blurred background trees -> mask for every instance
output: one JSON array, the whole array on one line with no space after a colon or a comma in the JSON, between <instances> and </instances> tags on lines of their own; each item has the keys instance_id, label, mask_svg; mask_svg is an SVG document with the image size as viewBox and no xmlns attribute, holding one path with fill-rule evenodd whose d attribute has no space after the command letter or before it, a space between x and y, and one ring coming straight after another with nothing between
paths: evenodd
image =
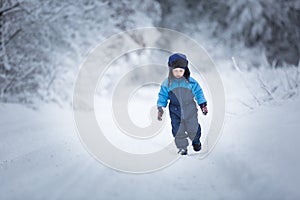
<instances>
[{"instance_id":1,"label":"blurred background trees","mask_svg":"<svg viewBox=\"0 0 300 200\"><path fill-rule=\"evenodd\" d=\"M201 35L213 40L225 49L233 49L241 45L246 49L254 49L262 54L271 66L280 67L284 65L298 66L300 55L300 0L209 0L196 0L176 1L166 0L146 1L120 0L116 1L108 0L97 1L89 0L74 1L70 0L1 0L0 17L0 43L0 102L33 103L40 100L48 102L53 101L63 104L63 102L70 102L73 84L80 64L90 49L111 35L129 29L148 26L157 26L169 28L182 32L197 39ZM262 65L255 66L252 61L264 63L249 55L250 68ZM134 42L142 43L144 39L131 36ZM213 54L217 46L211 46L209 54Z\"/></svg>"}]
</instances>

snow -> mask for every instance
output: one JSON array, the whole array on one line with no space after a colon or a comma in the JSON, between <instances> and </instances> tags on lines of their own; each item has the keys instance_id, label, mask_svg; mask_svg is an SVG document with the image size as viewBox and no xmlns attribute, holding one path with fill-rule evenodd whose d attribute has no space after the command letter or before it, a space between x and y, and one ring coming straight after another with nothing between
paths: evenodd
<instances>
[{"instance_id":1,"label":"snow","mask_svg":"<svg viewBox=\"0 0 300 200\"><path fill-rule=\"evenodd\" d=\"M1 125L0 136L0 199L100 199L202 199L298 199L300 195L298 188L300 177L298 170L300 166L298 150L300 139L298 131L300 127L298 122L300 109L300 96L290 99L286 99L284 104L263 104L251 110L236 110L236 114L227 113L222 135L214 149L205 159L200 159L196 156L183 157L167 168L151 173L136 175L119 172L102 165L90 156L80 142L75 129L71 111L51 104L46 104L39 110L34 110L18 104L0 104L0 121ZM142 98L147 92L140 91L133 99L139 103L138 111L144 100L144 105L150 105L153 99ZM165 135L160 138L162 143L172 140L170 128L166 127ZM139 123L139 117L134 109L129 106L129 112L135 123ZM153 151L158 147L153 145L153 141L149 140L149 149L144 148L145 153ZM224 81L227 94L231 92L228 87L230 81L234 82L230 77ZM228 98L227 110L231 109L235 104ZM115 127L112 121L108 126ZM102 114L98 114L101 121ZM127 151L136 151L133 149Z\"/></svg>"},{"instance_id":2,"label":"snow","mask_svg":"<svg viewBox=\"0 0 300 200\"><path fill-rule=\"evenodd\" d=\"M299 92L300 62L297 67L285 65L280 61L291 61L294 65L299 57L295 42L299 37L297 19L300 3L295 0L290 2L256 1L252 0L212 2L201 1L173 2L169 1L137 2L123 0L117 3L108 1L48 1L27 0L20 2L21 7L5 16L2 41L17 33L4 47L4 67L0 74L1 101L0 108L0 199L167 199L299 199L300 195L298 187L300 183L299 136L299 122L300 100ZM222 134L212 152L202 160L189 147L190 156L183 157L167 167L152 173L136 174L123 173L104 166L92 157L82 144L76 131L72 111L68 109L72 95L75 78L80 64L90 50L110 35L124 31L145 26L151 27L156 26L174 29L187 35L203 46L212 58L223 81L226 97L226 116ZM167 120L162 133L146 140L138 140L123 134L116 125L112 115L110 94L122 76L137 67L151 64L165 65L170 52L151 49L145 49L131 52L115 60L107 71L95 93L95 114L104 131L106 137L116 147L130 153L146 154L156 152L173 141L167 109L164 116ZM155 107L158 85L139 88L129 101L128 111L131 119L136 125L144 127L151 123L151 114L150 109ZM130 42L142 46L155 41L166 43L158 32L148 37L133 34L128 36L128 42L121 41L103 53L108 55L126 47ZM207 96L209 113L207 117L199 113L199 120L202 126L202 142L204 142L212 120L211 115L213 107L209 102L211 94L201 74L194 73L191 67L192 76L198 80ZM153 77L166 72L167 67L158 72L146 74ZM18 1L4 1L5 7L9 7ZM21 103L29 103L30 109ZM175 145L172 151L177 152ZM267 63L276 58L273 63Z\"/></svg>"}]
</instances>

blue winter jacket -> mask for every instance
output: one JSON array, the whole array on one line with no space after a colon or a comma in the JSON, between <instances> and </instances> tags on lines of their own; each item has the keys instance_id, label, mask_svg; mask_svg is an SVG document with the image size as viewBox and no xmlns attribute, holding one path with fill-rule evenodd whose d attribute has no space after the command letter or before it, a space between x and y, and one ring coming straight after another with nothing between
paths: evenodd
<instances>
[{"instance_id":1,"label":"blue winter jacket","mask_svg":"<svg viewBox=\"0 0 300 200\"><path fill-rule=\"evenodd\" d=\"M169 86L168 78L165 79L161 86L159 94L158 93L157 107L166 107L169 99L169 105L170 113L171 117L175 115L180 118L185 119L190 117L194 115L197 110L195 103L195 99L198 105L203 104L207 102L204 96L202 89L196 80L189 76L189 82L183 77L178 79L173 77Z\"/></svg>"}]
</instances>

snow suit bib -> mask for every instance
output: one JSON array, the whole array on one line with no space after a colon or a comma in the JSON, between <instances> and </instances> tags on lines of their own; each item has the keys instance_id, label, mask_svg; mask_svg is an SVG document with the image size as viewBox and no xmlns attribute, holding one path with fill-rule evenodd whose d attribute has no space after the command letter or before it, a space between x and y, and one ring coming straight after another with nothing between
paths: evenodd
<instances>
[{"instance_id":1,"label":"snow suit bib","mask_svg":"<svg viewBox=\"0 0 300 200\"><path fill-rule=\"evenodd\" d=\"M158 97L157 106L160 107L166 107L169 100L169 110L171 121L172 129L172 133L175 138L175 143L178 148L187 148L188 144L187 136L195 143L198 143L201 135L201 127L198 121L198 110L196 104L201 104L206 102L202 89L196 80L191 77L187 79L183 77L178 79L173 77L169 82L168 78L162 83Z\"/></svg>"}]
</instances>

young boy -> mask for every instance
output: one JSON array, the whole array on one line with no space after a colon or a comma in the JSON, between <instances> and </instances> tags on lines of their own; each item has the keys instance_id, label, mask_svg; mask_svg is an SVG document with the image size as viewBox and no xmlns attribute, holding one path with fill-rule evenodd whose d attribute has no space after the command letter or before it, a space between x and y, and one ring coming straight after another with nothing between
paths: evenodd
<instances>
[{"instance_id":1,"label":"young boy","mask_svg":"<svg viewBox=\"0 0 300 200\"><path fill-rule=\"evenodd\" d=\"M197 114L198 110L196 106L196 102L200 107L204 115L208 114L207 106L207 102L204 96L202 89L196 80L190 77L190 72L188 66L188 61L185 55L179 53L175 53L170 56L168 61L169 71L169 75L162 84L158 96L157 104L158 112L158 120L162 121L162 116L164 112L162 108L167 106L169 99L169 110L171 121L172 129L172 133L175 138L175 143L179 151L178 153L182 155L187 155L187 150L188 142L187 137L191 138L194 151L201 151L201 141L200 143L201 129L200 125L198 122L198 116ZM194 97L196 101L195 103Z\"/></svg>"}]
</instances>

